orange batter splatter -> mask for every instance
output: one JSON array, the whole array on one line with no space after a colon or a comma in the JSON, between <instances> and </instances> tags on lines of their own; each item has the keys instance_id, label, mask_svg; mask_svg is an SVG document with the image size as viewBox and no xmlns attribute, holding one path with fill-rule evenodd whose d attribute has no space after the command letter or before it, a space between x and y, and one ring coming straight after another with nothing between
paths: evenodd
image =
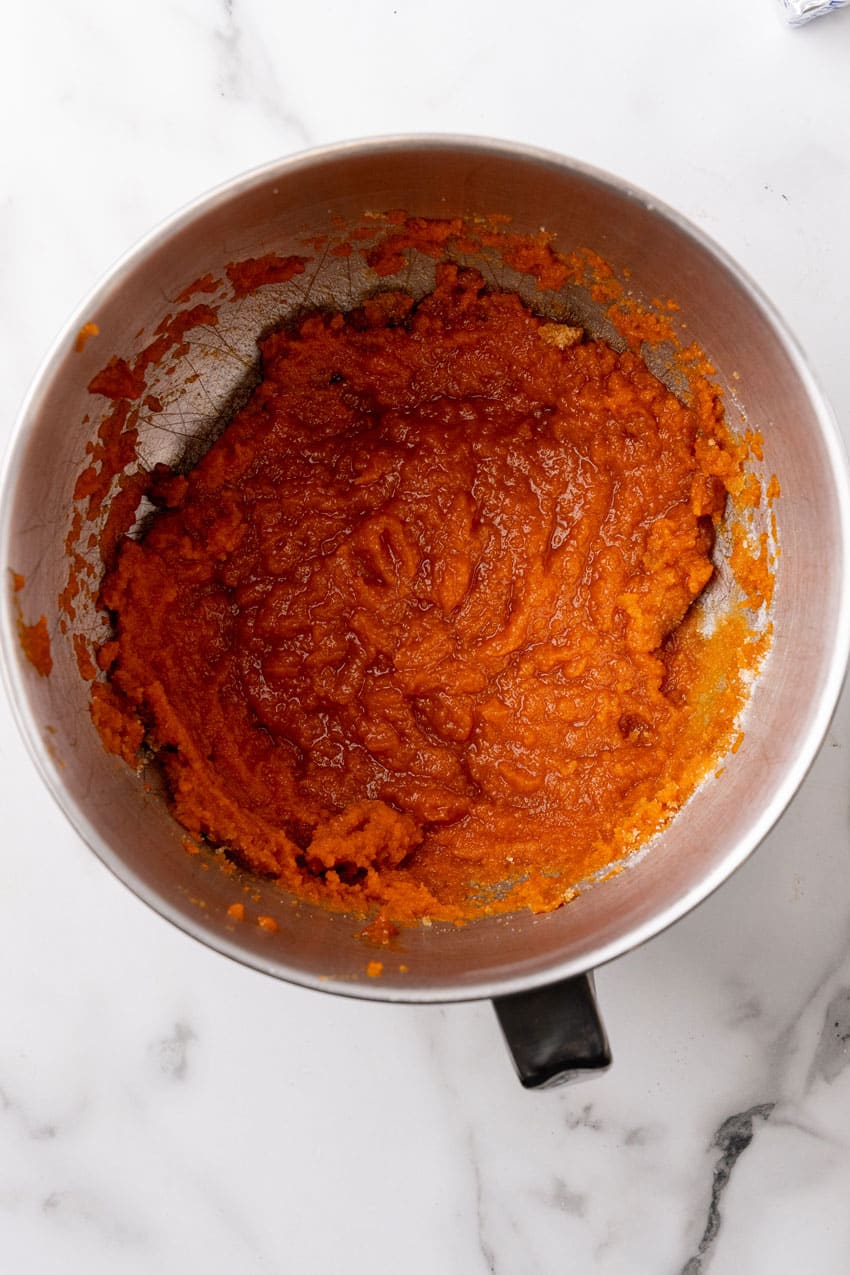
<instances>
[{"instance_id":1,"label":"orange batter splatter","mask_svg":"<svg viewBox=\"0 0 850 1275\"><path fill-rule=\"evenodd\" d=\"M99 335L100 330L97 324L93 322L86 322L80 329L77 334L75 341L75 351L81 353L90 339L94 336Z\"/></svg>"},{"instance_id":2,"label":"orange batter splatter","mask_svg":"<svg viewBox=\"0 0 850 1275\"><path fill-rule=\"evenodd\" d=\"M10 569L15 611L17 615L17 626L19 642L24 656L40 676L49 677L53 667L53 662L46 616L43 613L35 623L28 624L24 621L21 602L18 596L24 588L26 580L23 574Z\"/></svg>"},{"instance_id":3,"label":"orange batter splatter","mask_svg":"<svg viewBox=\"0 0 850 1275\"><path fill-rule=\"evenodd\" d=\"M282 258L274 254L269 254L263 257L246 259L227 266L226 273L236 296L246 296L255 292L257 288L271 284L286 282L304 271L306 262L305 258L294 255Z\"/></svg>"},{"instance_id":4,"label":"orange batter splatter","mask_svg":"<svg viewBox=\"0 0 850 1275\"><path fill-rule=\"evenodd\" d=\"M34 624L26 624L20 617L18 621L18 630L21 647L28 661L40 676L49 676L53 666L50 641L45 614L40 616Z\"/></svg>"}]
</instances>

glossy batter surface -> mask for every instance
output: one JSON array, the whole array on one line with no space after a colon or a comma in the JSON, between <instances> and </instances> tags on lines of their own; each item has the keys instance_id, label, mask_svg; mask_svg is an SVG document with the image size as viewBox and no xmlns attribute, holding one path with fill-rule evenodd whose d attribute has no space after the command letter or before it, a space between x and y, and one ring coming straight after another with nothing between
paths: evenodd
<instances>
[{"instance_id":1,"label":"glossy batter surface","mask_svg":"<svg viewBox=\"0 0 850 1275\"><path fill-rule=\"evenodd\" d=\"M435 292L416 305L405 294L388 294L350 315L311 316L294 332L278 332L262 341L263 381L202 461L187 475L158 474L150 495L161 508L141 541L126 540L101 592L115 619L116 637L101 653L125 726L110 719L110 745L120 751L140 721L167 777L176 815L188 829L307 897L358 911L378 906L393 918L460 917L521 906L554 908L584 879L657 830L688 796L728 737L737 704L706 714L698 635L686 612L712 576L711 551L733 464L721 420L682 405L637 357L538 318L513 294L487 292L479 275L441 265Z\"/></svg>"}]
</instances>

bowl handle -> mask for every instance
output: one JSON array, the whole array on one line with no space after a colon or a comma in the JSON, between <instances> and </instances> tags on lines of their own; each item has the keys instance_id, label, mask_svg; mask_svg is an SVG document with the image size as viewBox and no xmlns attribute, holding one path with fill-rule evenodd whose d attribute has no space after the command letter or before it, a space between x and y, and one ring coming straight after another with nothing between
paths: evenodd
<instances>
[{"instance_id":1,"label":"bowl handle","mask_svg":"<svg viewBox=\"0 0 850 1275\"><path fill-rule=\"evenodd\" d=\"M534 989L494 998L493 1004L520 1080L525 1088L543 1088L569 1083L603 1073L612 1063L606 1032L597 1008L592 972Z\"/></svg>"}]
</instances>

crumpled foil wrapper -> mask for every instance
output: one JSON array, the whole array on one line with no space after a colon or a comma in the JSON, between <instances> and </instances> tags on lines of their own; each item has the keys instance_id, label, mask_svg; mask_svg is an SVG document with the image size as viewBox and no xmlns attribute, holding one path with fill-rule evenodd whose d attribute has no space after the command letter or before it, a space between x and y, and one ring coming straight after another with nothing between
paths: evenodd
<instances>
[{"instance_id":1,"label":"crumpled foil wrapper","mask_svg":"<svg viewBox=\"0 0 850 1275\"><path fill-rule=\"evenodd\" d=\"M783 6L787 20L793 25L800 25L834 10L846 6L850 0L782 0Z\"/></svg>"}]
</instances>

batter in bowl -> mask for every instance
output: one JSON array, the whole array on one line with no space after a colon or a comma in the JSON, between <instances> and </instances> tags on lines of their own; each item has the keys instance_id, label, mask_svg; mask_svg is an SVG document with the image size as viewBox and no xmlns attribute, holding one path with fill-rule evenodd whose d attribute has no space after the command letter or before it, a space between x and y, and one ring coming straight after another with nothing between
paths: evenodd
<instances>
[{"instance_id":1,"label":"batter in bowl","mask_svg":"<svg viewBox=\"0 0 850 1275\"><path fill-rule=\"evenodd\" d=\"M385 292L350 314L318 314L262 340L262 382L205 456L188 474L155 471L149 494L159 509L140 540L126 539L100 593L116 629L100 656L118 704L98 725L116 752L143 736L165 775L175 814L190 832L308 899L359 912L377 908L394 919L463 918L521 907L550 910L669 821L732 740L744 692L734 643L703 636L692 606L712 578L715 535L741 458L714 402L686 406L651 373L639 356L537 316L513 293L487 290L479 273L443 264L433 292L418 302L402 292Z\"/></svg>"}]
</instances>

